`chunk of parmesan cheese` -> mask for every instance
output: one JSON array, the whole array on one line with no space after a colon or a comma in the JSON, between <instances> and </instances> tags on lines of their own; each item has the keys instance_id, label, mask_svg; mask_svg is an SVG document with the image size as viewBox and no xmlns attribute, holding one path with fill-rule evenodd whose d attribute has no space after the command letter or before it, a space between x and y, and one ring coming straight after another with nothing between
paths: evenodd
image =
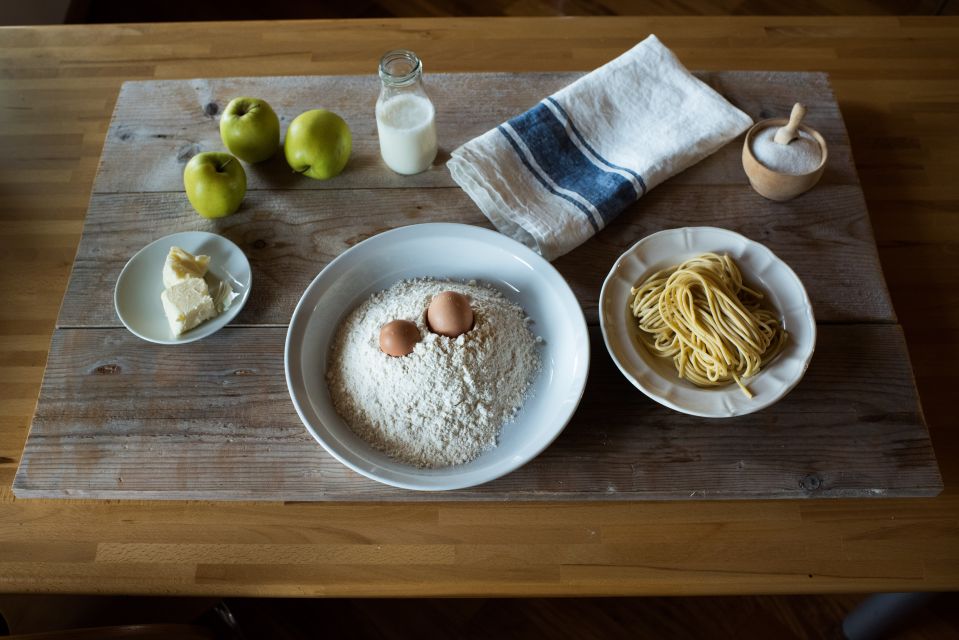
<instances>
[{"instance_id":1,"label":"chunk of parmesan cheese","mask_svg":"<svg viewBox=\"0 0 959 640\"><path fill-rule=\"evenodd\" d=\"M174 335L178 336L203 322L216 316L216 310L206 282L202 278L190 277L175 283L162 292L161 299L165 314Z\"/></svg>"},{"instance_id":2,"label":"chunk of parmesan cheese","mask_svg":"<svg viewBox=\"0 0 959 640\"><path fill-rule=\"evenodd\" d=\"M162 275L164 287L170 287L189 278L203 278L209 267L210 257L206 255L194 255L178 247L172 246L168 254L163 269Z\"/></svg>"}]
</instances>

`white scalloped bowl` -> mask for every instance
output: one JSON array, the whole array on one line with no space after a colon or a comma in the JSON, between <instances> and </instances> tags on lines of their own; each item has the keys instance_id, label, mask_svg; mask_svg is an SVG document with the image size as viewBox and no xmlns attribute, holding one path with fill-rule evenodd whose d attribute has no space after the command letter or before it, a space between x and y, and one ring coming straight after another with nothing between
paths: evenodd
<instances>
[{"instance_id":1,"label":"white scalloped bowl","mask_svg":"<svg viewBox=\"0 0 959 640\"><path fill-rule=\"evenodd\" d=\"M401 227L371 237L344 252L323 269L306 290L292 315L285 347L285 369L290 395L301 420L319 444L344 465L369 478L396 487L418 490L452 490L481 484L510 473L538 455L561 433L580 402L585 386L590 356L589 336L581 307L565 280L553 266L525 246L497 232L464 224L434 223ZM406 278L428 277L462 280L474 279L493 285L510 300L521 305L533 322L532 330L544 339L540 352L541 368L519 413L499 432L498 445L467 464L425 470L394 460L356 436L335 410L324 378L331 341L343 317L372 294Z\"/></svg>"},{"instance_id":2,"label":"white scalloped bowl","mask_svg":"<svg viewBox=\"0 0 959 640\"><path fill-rule=\"evenodd\" d=\"M758 411L774 404L798 384L808 367L815 348L816 326L811 303L803 285L794 271L767 248L735 232L715 227L688 227L661 231L647 236L628 249L615 263L603 284L599 304L601 329L605 344L614 362L627 379L650 398L679 412L704 417L733 417ZM656 271L675 265L704 252L725 253L735 260L743 274L744 281L762 291L773 308L779 312L790 337L785 350L757 374L745 382L755 397L748 399L735 384L712 388L702 388L678 377L673 360L652 355L640 341L638 328L629 310L630 289Z\"/></svg>"}]
</instances>

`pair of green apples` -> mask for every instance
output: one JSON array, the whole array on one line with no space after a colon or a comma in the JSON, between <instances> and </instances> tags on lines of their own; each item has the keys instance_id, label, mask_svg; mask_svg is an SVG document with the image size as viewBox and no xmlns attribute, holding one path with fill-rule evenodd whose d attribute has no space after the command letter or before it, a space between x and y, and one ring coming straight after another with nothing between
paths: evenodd
<instances>
[{"instance_id":1,"label":"pair of green apples","mask_svg":"<svg viewBox=\"0 0 959 640\"><path fill-rule=\"evenodd\" d=\"M217 218L232 214L239 208L246 191L247 182L245 170L236 158L252 164L261 162L273 156L280 145L280 126L278 117L266 101L254 98L242 97L231 100L220 120L220 133L223 142L232 154L221 152L204 152L193 157L186 165L183 178L186 192L191 205L202 217ZM283 146L287 162L294 171L315 179L325 180L336 176L343 170L350 156L352 142L350 129L344 120L334 113L320 108L302 113L290 123Z\"/></svg>"}]
</instances>

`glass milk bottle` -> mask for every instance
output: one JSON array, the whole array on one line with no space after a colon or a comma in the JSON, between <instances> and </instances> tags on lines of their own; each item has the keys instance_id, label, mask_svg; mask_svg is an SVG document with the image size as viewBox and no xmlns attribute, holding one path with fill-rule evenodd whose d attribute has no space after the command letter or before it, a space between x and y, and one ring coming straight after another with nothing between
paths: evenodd
<instances>
[{"instance_id":1,"label":"glass milk bottle","mask_svg":"<svg viewBox=\"0 0 959 640\"><path fill-rule=\"evenodd\" d=\"M379 67L379 74L382 84L376 107L376 119L381 155L388 167L399 174L410 175L422 172L430 167L437 153L437 139L435 127L435 109L423 87L421 62L413 52L405 50L394 50L383 55Z\"/></svg>"}]
</instances>

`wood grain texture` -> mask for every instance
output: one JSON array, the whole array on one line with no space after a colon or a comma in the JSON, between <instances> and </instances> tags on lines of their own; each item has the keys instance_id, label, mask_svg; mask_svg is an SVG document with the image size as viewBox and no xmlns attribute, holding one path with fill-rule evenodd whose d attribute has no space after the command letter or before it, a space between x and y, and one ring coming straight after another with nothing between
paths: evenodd
<instances>
[{"instance_id":1,"label":"wood grain texture","mask_svg":"<svg viewBox=\"0 0 959 640\"><path fill-rule=\"evenodd\" d=\"M379 90L374 61L369 74L361 76L317 76L176 80L125 83L121 89L105 144L93 193L183 192L183 166L197 152L223 150L218 121L232 97L256 95L270 102L279 117L283 136L290 121L302 112L316 108L330 109L343 117L352 129L352 154L346 169L337 178L323 181L307 179L292 172L280 151L272 159L256 165L246 164L249 190L456 187L444 163L453 149L535 105L540 100L581 77L582 73L501 74L426 74L425 83L436 108L436 123L440 144L439 159L430 170L414 176L401 176L387 169L380 157L373 106ZM830 143L828 183L858 184L844 124L825 74L753 72L699 73L703 80L756 120L786 114L797 99L809 104L808 125L818 127ZM729 144L713 162L703 163L688 171L688 184L746 184L739 157L742 141Z\"/></svg>"},{"instance_id":2,"label":"wood grain texture","mask_svg":"<svg viewBox=\"0 0 959 640\"><path fill-rule=\"evenodd\" d=\"M249 300L235 322L242 324L286 324L306 285L338 254L367 238L394 227L429 222L458 222L492 227L460 188L429 188L249 192L241 211L225 219L207 220L194 214L183 193L94 195L58 323L59 327L120 326L113 305L113 286L126 261L150 241L178 231L201 230L221 234L236 243L250 259L255 284ZM771 203L744 185L689 185L669 182L650 192L591 240L553 263L571 285L590 323L598 323L598 299L602 283L616 259L637 240L662 229L694 225L714 225L733 229L764 244L795 269L807 288L819 322L895 322L895 316L882 276L861 191L854 185L824 185L787 204Z\"/></svg>"},{"instance_id":3,"label":"wood grain texture","mask_svg":"<svg viewBox=\"0 0 959 640\"><path fill-rule=\"evenodd\" d=\"M396 226L433 221L458 221L489 226L470 199L456 186L442 162L417 176L400 176L386 169L381 161L371 107L379 82L369 76L239 78L125 83L121 89L104 148L78 256L59 320L59 326L116 326L110 291L98 283L114 281L128 258L150 240L184 229L208 230L230 236L251 258L258 286L238 323L287 323L301 291L332 258L362 239ZM831 159L820 190L787 204L770 203L750 190L740 163L741 137L660 187L628 209L609 229L556 263L577 294L591 323L597 321L597 301L601 283L616 258L633 243L653 231L676 226L725 225L767 244L796 269L809 286L818 317L825 321L893 321L894 315L882 277L841 114L825 74L754 72L700 73L701 78L757 120L787 112L796 99L807 103L810 119L829 140ZM182 191L182 167L197 152L223 149L216 120L227 103L236 94L268 97L281 119L281 129L300 112L322 105L344 116L353 131L353 155L346 171L331 181L308 180L292 173L279 151L270 162L246 166L250 191L239 214L223 220L208 221L195 216ZM582 76L577 73L539 74L436 74L428 78L445 153L535 104L540 99ZM310 190L308 195L285 190Z\"/></svg>"},{"instance_id":4,"label":"wood grain texture","mask_svg":"<svg viewBox=\"0 0 959 640\"><path fill-rule=\"evenodd\" d=\"M633 394L621 379L616 394L605 394L619 376L599 347L591 361L600 365L573 421L588 438L565 437L520 472L481 487L443 494L408 494L364 480L324 454L303 434L289 441L297 426L281 368L282 334L259 325L287 323L300 294L322 267L358 241L395 226L440 220L484 223L442 166L410 179L387 171L378 158L378 143L366 109L358 110L356 97L367 91L370 78L346 76L125 83L118 100L59 324L84 328L116 326L110 287L128 257L158 236L199 226L235 239L252 259L257 293L239 321L249 327L213 342L175 353L111 335L85 344L82 329L56 334L38 407L13 489L19 497L48 497L307 500L527 499L750 498L935 495L941 484L918 406L905 348L894 332L871 334L862 353L825 356L831 368L848 359L871 365L844 371L843 384L820 385L816 426L827 430L808 433L809 413L801 403L778 403L773 411L736 420L737 429L704 429L708 421L691 420L661 408L655 419L632 406ZM644 199L590 242L557 261L595 324L598 293L608 269L625 248L656 229L697 224L726 226L771 244L811 283L813 303L823 321L894 322L840 115L823 74L733 73L707 75L712 85L762 117L776 113L758 105L807 100L825 132L848 152L836 161L831 184L787 205L768 202L749 189L740 166L740 140L658 189L651 205ZM281 157L263 172L242 213L212 222L194 216L177 189L185 161L219 132L210 121L232 94L284 96L276 105L282 119L309 107L310 98L319 94L357 130L352 167L334 181L313 181L291 173ZM440 74L434 79L443 130L468 132L456 145L518 112L578 75ZM850 418L846 407L867 380L874 396L899 400L885 410L874 407L867 419ZM116 362L70 366L73 356L101 358L147 355L145 375L114 376L127 366ZM827 470L796 473L797 461L782 454L783 448L811 463L824 457L805 443L833 446ZM914 476L903 475L898 457L922 449ZM120 385L84 387L80 381L90 371ZM839 442L830 427L853 420L850 440ZM771 423L794 440L784 443L757 427ZM914 411L891 435L875 424L902 421L908 406ZM876 458L860 456L861 440L870 437ZM266 359L269 364L240 362L246 355ZM223 368L234 367L237 377L221 380ZM874 363L863 356L874 351L884 356ZM676 455L666 443L694 452ZM654 442L641 437L653 423ZM858 324L844 338L856 342ZM158 148L172 141L182 151ZM221 396L239 399L220 406ZM593 346L603 343L594 330Z\"/></svg>"},{"instance_id":5,"label":"wood grain texture","mask_svg":"<svg viewBox=\"0 0 959 640\"><path fill-rule=\"evenodd\" d=\"M0 134L7 152L0 164L0 287L9 302L0 312L0 547L0 589L11 591L288 595L572 595L855 592L886 590L956 589L959 584L959 464L959 434L954 427L954 363L959 356L959 300L955 295L959 134L953 126L959 78L959 20L930 18L614 18L562 20L396 20L0 29ZM368 73L383 49L410 46L427 61L427 71L585 71L606 62L653 31L692 69L827 70L843 113L896 311L903 327L947 490L935 499L500 504L338 504L16 500L9 490L34 408L50 338L75 251L114 102L123 80L138 79ZM337 544L407 561L390 565L342 564L324 554ZM453 565L431 564L431 548L438 543L454 547ZM236 564L221 562L218 546L230 544ZM89 549L110 549L101 563ZM277 552L286 549L285 565L273 562Z\"/></svg>"},{"instance_id":6,"label":"wood grain texture","mask_svg":"<svg viewBox=\"0 0 959 640\"><path fill-rule=\"evenodd\" d=\"M247 635L275 640L304 640L311 637L319 618L329 632L360 638L388 637L398 628L408 637L498 638L505 640L548 637L557 640L633 640L637 638L709 638L713 640L740 640L744 638L776 638L780 640L839 639L842 620L868 597L864 594L828 595L673 598L425 599L349 599L345 600L231 599L226 603ZM959 636L959 613L954 609L959 596L940 594L914 614L904 628L896 631L895 640L932 640ZM23 603L40 613L45 602L57 605L62 615L73 609L86 612L90 606L99 604L101 611L118 599L129 613L133 599L87 597L64 603L65 598L20 596L12 605Z\"/></svg>"},{"instance_id":7,"label":"wood grain texture","mask_svg":"<svg viewBox=\"0 0 959 640\"><path fill-rule=\"evenodd\" d=\"M456 0L419 0L414 3L391 0L368 0L356 3L318 3L307 0L287 0L283 3L265 6L248 0L241 0L230 5L234 20L328 18L443 17L456 15L482 17L497 16L694 15L774 15L783 10L790 15L917 15L956 14L955 0L793 0L786 8L765 0L702 0L692 3L681 0L565 0L561 3L548 0L484 0L480 2L463 3ZM70 10L77 16L77 22L96 23L220 20L222 16L215 6L198 5L190 0L168 0L161 5L130 4L119 0L97 0Z\"/></svg>"},{"instance_id":8,"label":"wood grain texture","mask_svg":"<svg viewBox=\"0 0 959 640\"><path fill-rule=\"evenodd\" d=\"M635 391L606 356L600 332L592 330L592 368L581 406L559 439L529 464L501 479L474 488L450 492L413 492L386 487L352 472L330 456L304 430L289 399L283 372L284 328L228 328L188 350L145 344L122 329L76 329L56 331L38 407L14 488L19 497L316 500L586 500L853 497L936 495L942 485L922 420L900 329L894 325L838 325L822 327L814 362L800 386L773 407L756 415L718 421L676 414Z\"/></svg>"}]
</instances>

